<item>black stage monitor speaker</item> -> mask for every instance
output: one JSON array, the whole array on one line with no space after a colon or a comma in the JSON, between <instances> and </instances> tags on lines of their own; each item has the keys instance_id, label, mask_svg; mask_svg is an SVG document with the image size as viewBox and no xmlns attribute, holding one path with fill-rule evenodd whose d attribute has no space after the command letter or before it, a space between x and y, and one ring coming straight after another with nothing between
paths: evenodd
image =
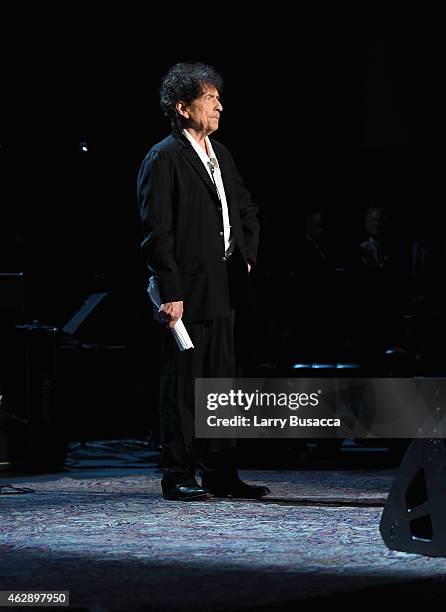
<instances>
[{"instance_id":1,"label":"black stage monitor speaker","mask_svg":"<svg viewBox=\"0 0 446 612\"><path fill-rule=\"evenodd\" d=\"M430 439L415 439L409 447L404 457L391 490L381 518L380 531L384 541L389 549L437 557L446 557L446 440L442 438L432 438Z\"/></svg>"},{"instance_id":2,"label":"black stage monitor speaker","mask_svg":"<svg viewBox=\"0 0 446 612\"><path fill-rule=\"evenodd\" d=\"M0 412L0 433L4 436L3 445L3 458L16 469L27 472L42 472L62 469L65 457L67 442L63 411L57 403L55 384L55 352L57 340L57 328L34 324L17 326L8 344L7 359L4 359L4 372L2 405Z\"/></svg>"}]
</instances>

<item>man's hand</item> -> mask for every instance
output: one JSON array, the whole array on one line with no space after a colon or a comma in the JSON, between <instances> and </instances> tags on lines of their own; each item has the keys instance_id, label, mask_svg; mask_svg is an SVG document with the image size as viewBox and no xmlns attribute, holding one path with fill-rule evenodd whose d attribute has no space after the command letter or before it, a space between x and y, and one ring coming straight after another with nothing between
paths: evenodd
<instances>
[{"instance_id":1,"label":"man's hand","mask_svg":"<svg viewBox=\"0 0 446 612\"><path fill-rule=\"evenodd\" d=\"M169 327L173 328L176 322L182 317L183 313L183 301L179 301L175 302L170 302L163 304L158 314L157 319L160 323L164 324L168 324Z\"/></svg>"},{"instance_id":2,"label":"man's hand","mask_svg":"<svg viewBox=\"0 0 446 612\"><path fill-rule=\"evenodd\" d=\"M248 272L249 274L251 270L251 265L248 263L247 262Z\"/></svg>"}]
</instances>

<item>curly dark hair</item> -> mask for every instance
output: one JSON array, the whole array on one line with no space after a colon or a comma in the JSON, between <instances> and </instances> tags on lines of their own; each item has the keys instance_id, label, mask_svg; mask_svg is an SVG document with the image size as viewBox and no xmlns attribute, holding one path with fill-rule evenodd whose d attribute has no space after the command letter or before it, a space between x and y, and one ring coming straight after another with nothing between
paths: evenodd
<instances>
[{"instance_id":1,"label":"curly dark hair","mask_svg":"<svg viewBox=\"0 0 446 612\"><path fill-rule=\"evenodd\" d=\"M164 113L170 120L174 130L179 131L182 129L182 123L181 116L177 113L176 104L179 100L190 103L201 95L205 85L209 85L214 86L220 93L223 86L223 78L213 67L202 63L176 63L168 72L162 80L160 91L160 101L161 107Z\"/></svg>"}]
</instances>

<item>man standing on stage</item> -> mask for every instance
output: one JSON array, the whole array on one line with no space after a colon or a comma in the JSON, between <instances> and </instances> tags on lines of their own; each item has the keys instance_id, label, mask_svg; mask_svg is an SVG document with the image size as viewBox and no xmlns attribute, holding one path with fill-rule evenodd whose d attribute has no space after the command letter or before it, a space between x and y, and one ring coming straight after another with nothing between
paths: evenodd
<instances>
[{"instance_id":1,"label":"man standing on stage","mask_svg":"<svg viewBox=\"0 0 446 612\"><path fill-rule=\"evenodd\" d=\"M161 107L172 123L172 134L151 148L143 162L138 179L138 197L144 234L142 249L149 269L156 277L163 307L159 314L160 322L165 324L161 362L160 412L163 453L161 465L164 471L162 484L165 499L194 500L228 496L248 498L262 497L270 491L267 487L248 485L239 479L236 468L235 441L231 439L194 440L194 379L202 377L233 378L235 368L233 331L235 308L248 297L248 275L256 259L259 230L257 209L243 183L230 153L222 144L208 137L218 129L222 106L220 99L222 79L213 67L200 63L179 63L172 67L163 80L160 93ZM194 345L191 349L180 352L169 330L179 319L183 321ZM203 469L201 486L194 480L197 465Z\"/></svg>"}]
</instances>

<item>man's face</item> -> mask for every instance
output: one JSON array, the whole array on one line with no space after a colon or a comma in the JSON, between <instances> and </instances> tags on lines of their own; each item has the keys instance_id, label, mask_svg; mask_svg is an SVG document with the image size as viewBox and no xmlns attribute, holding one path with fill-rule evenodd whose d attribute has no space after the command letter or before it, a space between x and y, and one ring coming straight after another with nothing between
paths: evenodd
<instances>
[{"instance_id":1,"label":"man's face","mask_svg":"<svg viewBox=\"0 0 446 612\"><path fill-rule=\"evenodd\" d=\"M208 135L217 130L219 126L219 122L220 114L223 108L219 100L219 94L217 89L210 85L204 85L202 94L186 106L186 113L185 117L187 121L187 126L198 132L204 132Z\"/></svg>"}]
</instances>

